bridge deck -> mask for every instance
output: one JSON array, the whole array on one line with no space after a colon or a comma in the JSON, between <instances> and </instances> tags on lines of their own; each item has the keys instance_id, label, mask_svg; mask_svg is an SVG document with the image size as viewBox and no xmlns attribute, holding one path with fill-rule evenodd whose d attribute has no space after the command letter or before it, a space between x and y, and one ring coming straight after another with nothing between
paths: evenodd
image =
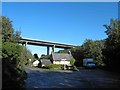
<instances>
[{"instance_id":1,"label":"bridge deck","mask_svg":"<svg viewBox=\"0 0 120 90\"><path fill-rule=\"evenodd\" d=\"M76 47L74 45L64 44L51 42L46 41L36 40L30 39L22 38L20 39L21 43L25 44L27 41L27 44L32 45L42 46L46 46L53 47L55 44L55 47L60 48L69 48Z\"/></svg>"}]
</instances>

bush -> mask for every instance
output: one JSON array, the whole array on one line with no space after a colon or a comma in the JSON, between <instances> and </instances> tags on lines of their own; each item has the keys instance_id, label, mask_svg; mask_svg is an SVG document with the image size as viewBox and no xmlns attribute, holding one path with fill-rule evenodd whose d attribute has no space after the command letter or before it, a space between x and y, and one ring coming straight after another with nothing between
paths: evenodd
<instances>
[{"instance_id":1,"label":"bush","mask_svg":"<svg viewBox=\"0 0 120 90\"><path fill-rule=\"evenodd\" d=\"M0 51L0 54L2 54L2 69L3 67L2 71L3 77L2 87L5 88L22 88L23 84L24 86L24 81L26 78L26 74L24 70L24 65L27 64L29 59L32 59L32 55L30 51L27 50L27 48L18 44L20 39L20 34L22 34L18 31L15 31L12 24L12 20L11 22L10 19L2 16L3 17L0 16L1 19L2 17L2 31L0 35L0 41L2 41L2 43L0 43L0 49L3 51Z\"/></svg>"},{"instance_id":2,"label":"bush","mask_svg":"<svg viewBox=\"0 0 120 90\"><path fill-rule=\"evenodd\" d=\"M70 64L73 66L75 62L75 59L73 58L70 59Z\"/></svg>"},{"instance_id":3,"label":"bush","mask_svg":"<svg viewBox=\"0 0 120 90\"><path fill-rule=\"evenodd\" d=\"M79 71L76 66L73 66L73 71Z\"/></svg>"},{"instance_id":4,"label":"bush","mask_svg":"<svg viewBox=\"0 0 120 90\"><path fill-rule=\"evenodd\" d=\"M105 32L108 37L106 39L105 44L105 48L103 50L104 60L105 65L106 63L107 68L113 71L119 72L120 74L120 69L118 69L120 66L120 20L116 19L116 20L111 19L110 21L110 25L104 25L106 29L106 31Z\"/></svg>"},{"instance_id":5,"label":"bush","mask_svg":"<svg viewBox=\"0 0 120 90\"><path fill-rule=\"evenodd\" d=\"M41 55L40 59L50 59L51 55L43 55L45 54Z\"/></svg>"},{"instance_id":6,"label":"bush","mask_svg":"<svg viewBox=\"0 0 120 90\"><path fill-rule=\"evenodd\" d=\"M50 65L45 65L44 68L51 69L62 69L62 66L64 65L52 64L48 64Z\"/></svg>"},{"instance_id":7,"label":"bush","mask_svg":"<svg viewBox=\"0 0 120 90\"><path fill-rule=\"evenodd\" d=\"M76 59L72 58L70 59L70 63L72 66L72 70L75 71L79 71L75 65L74 66L75 60Z\"/></svg>"},{"instance_id":8,"label":"bush","mask_svg":"<svg viewBox=\"0 0 120 90\"><path fill-rule=\"evenodd\" d=\"M16 44L9 42L4 42L2 45L3 49L2 47L2 58L3 74L3 88L6 88L7 85L7 88L11 88L16 87L16 88L20 87L18 88L22 87L22 86L24 83L24 79L26 79L26 75L24 71L24 68L23 68L26 62L26 58L24 52L23 54L24 49L23 47L17 44Z\"/></svg>"}]
</instances>

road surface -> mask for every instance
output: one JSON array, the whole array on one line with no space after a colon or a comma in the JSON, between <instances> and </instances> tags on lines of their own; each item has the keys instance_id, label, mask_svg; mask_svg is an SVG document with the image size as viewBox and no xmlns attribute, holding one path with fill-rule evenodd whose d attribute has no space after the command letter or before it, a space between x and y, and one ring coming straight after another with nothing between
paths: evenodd
<instances>
[{"instance_id":1,"label":"road surface","mask_svg":"<svg viewBox=\"0 0 120 90\"><path fill-rule=\"evenodd\" d=\"M120 76L116 74L109 72L98 69L81 69L80 71L64 72L56 72L40 70L37 69L32 67L25 67L25 71L27 72L28 77L26 81L26 88L120 88Z\"/></svg>"}]
</instances>

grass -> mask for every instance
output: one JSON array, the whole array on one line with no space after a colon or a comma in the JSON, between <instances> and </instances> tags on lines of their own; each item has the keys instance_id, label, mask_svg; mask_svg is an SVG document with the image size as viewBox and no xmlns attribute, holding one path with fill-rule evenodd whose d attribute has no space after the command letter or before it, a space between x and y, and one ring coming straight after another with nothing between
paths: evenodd
<instances>
[{"instance_id":1,"label":"grass","mask_svg":"<svg viewBox=\"0 0 120 90\"><path fill-rule=\"evenodd\" d=\"M39 71L43 71L54 72L74 72L71 70L63 70L55 69L51 69L39 68L35 67L35 70Z\"/></svg>"}]
</instances>

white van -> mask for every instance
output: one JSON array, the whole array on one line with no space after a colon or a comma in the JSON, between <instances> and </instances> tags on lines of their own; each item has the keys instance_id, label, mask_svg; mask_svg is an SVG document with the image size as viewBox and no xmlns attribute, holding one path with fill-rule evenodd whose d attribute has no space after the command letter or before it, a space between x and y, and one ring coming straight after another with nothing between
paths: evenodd
<instances>
[{"instance_id":1,"label":"white van","mask_svg":"<svg viewBox=\"0 0 120 90\"><path fill-rule=\"evenodd\" d=\"M94 62L93 58L86 58L84 59L83 60L83 66L91 68L96 66Z\"/></svg>"}]
</instances>

